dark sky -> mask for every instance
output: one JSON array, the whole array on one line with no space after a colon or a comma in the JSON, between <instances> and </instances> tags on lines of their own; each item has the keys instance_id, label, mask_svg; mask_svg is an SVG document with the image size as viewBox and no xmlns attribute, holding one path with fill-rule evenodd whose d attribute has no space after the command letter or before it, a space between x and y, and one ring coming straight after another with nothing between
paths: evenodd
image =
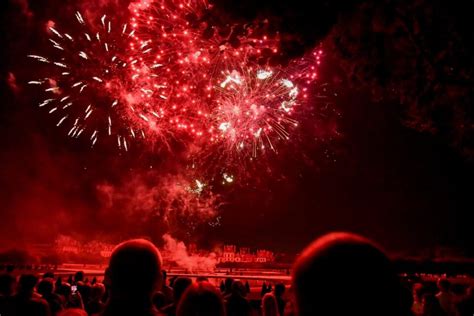
<instances>
[{"instance_id":1,"label":"dark sky","mask_svg":"<svg viewBox=\"0 0 474 316\"><path fill-rule=\"evenodd\" d=\"M239 22L266 15L274 19L288 40L280 62L290 59L322 41L327 48L321 76L338 93L333 101L341 116L336 124L340 136L320 146L298 147L310 163L299 161L303 154L288 159L287 177L269 178L261 183L225 192L226 205L222 207L221 226L213 228L206 225L197 230L198 238L206 244L229 242L296 252L316 236L331 230L348 230L372 237L391 251L419 251L441 245L456 247L472 255L469 218L473 209L472 100L472 54L463 44L468 42L472 28L455 4L450 5L445 16L438 17L439 4L419 1L417 6L395 1L384 1L384 5L371 2L341 5L316 2L320 7L312 11L300 1L262 3L256 7L251 2L220 1L217 8L228 13L228 19ZM131 179L150 172L149 165L167 167L161 156L134 150L127 154L101 147L90 150L88 146L72 140L56 130L52 121L35 106L38 97L25 84L31 77L31 69L25 66L26 55L41 45L42 25L50 19L73 14L75 8L98 10L111 6L126 7L126 1L45 1L9 0L2 4L1 47L0 169L0 240L7 242L34 242L54 239L58 233L91 238L122 238L141 235L157 237L165 231L158 219L142 218L136 214L129 220L122 211L118 216L105 206L97 188L104 184L121 187ZM446 26L436 41L428 35L440 18Z\"/></svg>"}]
</instances>

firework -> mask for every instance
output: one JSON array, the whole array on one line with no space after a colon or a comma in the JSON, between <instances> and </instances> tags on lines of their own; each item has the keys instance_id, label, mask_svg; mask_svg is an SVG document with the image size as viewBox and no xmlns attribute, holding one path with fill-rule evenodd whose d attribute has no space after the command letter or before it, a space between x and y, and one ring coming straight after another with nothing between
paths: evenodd
<instances>
[{"instance_id":1,"label":"firework","mask_svg":"<svg viewBox=\"0 0 474 316\"><path fill-rule=\"evenodd\" d=\"M243 68L248 60L255 60L261 55L269 50L276 53L275 40L262 35L249 27L239 32L233 31L223 31L220 25L212 15L212 6L205 1L191 0L187 1L143 0L131 5L131 24L132 32L130 46L131 53L139 62L131 67L137 70L146 69L153 75L154 85L162 88L160 96L153 105L155 112L166 113L169 122L174 129L184 131L195 139L205 135L215 104L215 90L212 83L229 64L238 64ZM148 116L152 121L160 118ZM237 40L240 44L236 45Z\"/></svg>"},{"instance_id":2,"label":"firework","mask_svg":"<svg viewBox=\"0 0 474 316\"><path fill-rule=\"evenodd\" d=\"M102 135L114 137L119 148L128 150L131 140L138 138L145 138L145 132L152 127L156 130L160 128L148 123L146 110L158 92L152 81L143 79L152 75L145 69L138 69L134 66L138 61L126 55L126 50L132 30L125 24L115 24L105 15L96 23L85 20L81 13L76 12L76 26L68 33L61 31L54 26L54 22L50 22L48 28L50 35L49 41L52 45L52 50L47 57L33 54L27 56L46 65L46 77L30 81L29 84L40 86L47 98L39 103L39 107L46 107L49 114L57 116L57 126L66 126L67 135L75 138L84 137L90 140L93 147ZM132 67L135 74L140 74L130 79ZM157 117L163 114L154 113Z\"/></svg>"},{"instance_id":3,"label":"firework","mask_svg":"<svg viewBox=\"0 0 474 316\"><path fill-rule=\"evenodd\" d=\"M161 100L154 105L174 112L175 123L201 140L196 141L205 145L213 144L217 151L232 150L238 151L252 158L256 158L257 153L269 149L276 152L276 143L290 140L290 130L298 125L294 108L301 105L306 93L300 85L309 86L316 78L316 67L319 62L320 52L315 54L311 64L302 59L288 67L272 67L268 65L268 56L278 53L279 40L278 35L270 36L265 32L265 23L256 22L251 25L241 26L228 26L213 15L212 6L204 0L169 1L165 0L142 0L131 5L131 27L133 31L130 47L140 66L150 69L159 85L167 88Z\"/></svg>"},{"instance_id":4,"label":"firework","mask_svg":"<svg viewBox=\"0 0 474 316\"><path fill-rule=\"evenodd\" d=\"M280 152L286 142L294 142L294 134L309 102L315 101L307 95L317 79L317 70L323 52L319 49L300 59L292 61L288 66L277 66L269 64L269 57L278 53L279 41L278 33L268 36L266 22L257 22L244 26L228 26L213 15L212 6L205 0L141 0L130 5L130 23L120 25L103 16L96 24L85 20L80 13L75 14L79 28L73 28L75 32L65 33L50 25L50 42L55 53L45 57L36 53L28 56L47 65L49 72L45 78L33 80L29 84L41 86L48 96L38 106L48 108L49 114L57 116L57 126L68 125L67 132L72 137L87 137L93 146L102 135L115 137L118 147L128 150L131 141L138 138L146 139L148 143L160 138L167 145L169 139L178 140L184 145L190 159L187 164L196 169L207 164L220 171L206 174L207 178L227 185L242 177L234 171L242 163ZM204 184L197 179L195 192L201 190Z\"/></svg>"},{"instance_id":5,"label":"firework","mask_svg":"<svg viewBox=\"0 0 474 316\"><path fill-rule=\"evenodd\" d=\"M286 67L276 66L261 66L247 60L242 68L240 59L236 65L227 64L230 70L223 70L220 77L216 77L213 81L214 96L212 109L202 142L197 143L196 150L190 150L191 161L200 168L206 170L206 174L216 183L226 186L232 185L237 181L244 184L249 177L255 179L253 170L258 165L259 171L269 169L271 165L269 161L287 150L289 142L293 148L302 148L298 143L301 139L299 131L301 121L312 120L317 115L316 104L319 100L310 95L319 85L317 72L323 53L321 49L317 49L302 58L295 60Z\"/></svg>"},{"instance_id":6,"label":"firework","mask_svg":"<svg viewBox=\"0 0 474 316\"><path fill-rule=\"evenodd\" d=\"M259 150L263 151L268 147L271 151L276 151L276 141L288 141L290 137L290 130L298 125L297 121L291 117L298 102L299 89L293 81L272 70L259 69L259 70L246 69L241 71L234 70L226 75L218 87L219 94L214 116L216 122L210 141L215 142L222 142L230 150L235 150L243 152L249 152L251 157L255 158Z\"/></svg>"}]
</instances>

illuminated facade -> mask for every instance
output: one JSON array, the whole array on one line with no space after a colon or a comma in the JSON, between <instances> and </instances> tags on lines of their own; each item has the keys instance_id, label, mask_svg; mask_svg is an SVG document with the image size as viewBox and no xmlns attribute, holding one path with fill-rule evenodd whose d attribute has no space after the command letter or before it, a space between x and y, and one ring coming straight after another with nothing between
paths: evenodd
<instances>
[{"instance_id":1,"label":"illuminated facade","mask_svg":"<svg viewBox=\"0 0 474 316\"><path fill-rule=\"evenodd\" d=\"M224 245L222 253L217 256L218 262L219 263L233 262L238 263L265 263L274 262L275 258L274 253L268 250L262 249L257 249L256 253L251 252L250 248L246 247L237 248L237 246L233 245Z\"/></svg>"}]
</instances>

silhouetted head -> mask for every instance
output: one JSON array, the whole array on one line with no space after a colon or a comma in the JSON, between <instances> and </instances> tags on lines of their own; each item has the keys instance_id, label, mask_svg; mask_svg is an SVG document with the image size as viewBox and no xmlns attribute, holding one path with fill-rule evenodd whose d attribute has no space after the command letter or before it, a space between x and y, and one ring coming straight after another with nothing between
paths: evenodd
<instances>
[{"instance_id":1,"label":"silhouetted head","mask_svg":"<svg viewBox=\"0 0 474 316\"><path fill-rule=\"evenodd\" d=\"M184 277L177 277L173 283L173 291L174 299L176 304L178 303L181 297L188 287L192 284L192 280L190 278Z\"/></svg>"},{"instance_id":2,"label":"silhouetted head","mask_svg":"<svg viewBox=\"0 0 474 316\"><path fill-rule=\"evenodd\" d=\"M39 283L37 287L37 292L43 296L47 296L52 294L54 290L54 280L51 278L43 278Z\"/></svg>"},{"instance_id":3,"label":"silhouetted head","mask_svg":"<svg viewBox=\"0 0 474 316\"><path fill-rule=\"evenodd\" d=\"M367 239L357 235L346 233L330 233L318 239L308 246L299 257L295 263L293 273L293 284L295 292L296 306L300 316L329 314L336 315L396 315L400 308L399 304L400 286L398 278L392 268L391 262L382 251Z\"/></svg>"},{"instance_id":4,"label":"silhouetted head","mask_svg":"<svg viewBox=\"0 0 474 316\"><path fill-rule=\"evenodd\" d=\"M263 296L262 301L262 315L265 316L277 316L278 314L278 307L277 302L275 296L271 293L267 293Z\"/></svg>"},{"instance_id":5,"label":"silhouetted head","mask_svg":"<svg viewBox=\"0 0 474 316\"><path fill-rule=\"evenodd\" d=\"M31 274L23 274L25 275L21 275L19 280L18 287L18 292L26 294L27 293L32 293L38 281L38 279L35 275Z\"/></svg>"},{"instance_id":6,"label":"silhouetted head","mask_svg":"<svg viewBox=\"0 0 474 316\"><path fill-rule=\"evenodd\" d=\"M225 281L224 285L225 287L225 291L226 293L230 293L232 289L232 285L234 282L235 281L231 278L226 278Z\"/></svg>"},{"instance_id":7,"label":"silhouetted head","mask_svg":"<svg viewBox=\"0 0 474 316\"><path fill-rule=\"evenodd\" d=\"M451 284L450 283L447 279L441 279L441 278L438 280L438 284L437 284L440 291L444 292L448 292L450 289Z\"/></svg>"},{"instance_id":8,"label":"silhouetted head","mask_svg":"<svg viewBox=\"0 0 474 316\"><path fill-rule=\"evenodd\" d=\"M161 269L162 260L158 249L149 241L142 239L134 239L122 243L115 247L110 258L109 265L107 272L111 290L110 294L111 299L128 300L143 300L146 298L150 299L154 289L158 286L162 276Z\"/></svg>"},{"instance_id":9,"label":"silhouetted head","mask_svg":"<svg viewBox=\"0 0 474 316\"><path fill-rule=\"evenodd\" d=\"M15 282L15 278L10 274L1 274L0 277L0 295L6 296L7 297L13 295Z\"/></svg>"},{"instance_id":10,"label":"silhouetted head","mask_svg":"<svg viewBox=\"0 0 474 316\"><path fill-rule=\"evenodd\" d=\"M87 316L87 311L86 313L83 309L75 308L69 308L61 311L56 315L61 316Z\"/></svg>"},{"instance_id":11,"label":"silhouetted head","mask_svg":"<svg viewBox=\"0 0 474 316\"><path fill-rule=\"evenodd\" d=\"M284 293L286 288L284 284L282 283L277 283L275 286L274 293L275 291L275 296L277 297L281 297Z\"/></svg>"},{"instance_id":12,"label":"silhouetted head","mask_svg":"<svg viewBox=\"0 0 474 316\"><path fill-rule=\"evenodd\" d=\"M232 293L236 295L245 296L246 292L246 289L244 284L240 281L234 281L232 285Z\"/></svg>"},{"instance_id":13,"label":"silhouetted head","mask_svg":"<svg viewBox=\"0 0 474 316\"><path fill-rule=\"evenodd\" d=\"M176 316L225 316L225 312L224 303L221 295L215 287L207 282L203 281L201 282L197 282L189 286L183 295L178 305Z\"/></svg>"},{"instance_id":14,"label":"silhouetted head","mask_svg":"<svg viewBox=\"0 0 474 316\"><path fill-rule=\"evenodd\" d=\"M76 282L80 282L84 281L84 272L82 271L77 271L74 276L74 281Z\"/></svg>"}]
</instances>

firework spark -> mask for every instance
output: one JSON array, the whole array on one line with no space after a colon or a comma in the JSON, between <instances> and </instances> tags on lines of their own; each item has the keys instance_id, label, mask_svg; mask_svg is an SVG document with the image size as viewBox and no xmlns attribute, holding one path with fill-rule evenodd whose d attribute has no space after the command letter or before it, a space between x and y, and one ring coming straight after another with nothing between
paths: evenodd
<instances>
[{"instance_id":1,"label":"firework spark","mask_svg":"<svg viewBox=\"0 0 474 316\"><path fill-rule=\"evenodd\" d=\"M76 26L71 28L70 33L63 32L53 26L53 22L49 23L50 42L52 46L52 50L47 57L33 54L27 56L47 65L45 78L31 80L29 84L39 86L46 95L46 99L39 103L40 108L47 106L51 115L57 116L57 126L68 125L67 131L69 136L74 138L87 137L93 147L101 137L106 136L115 137L118 147L128 151L131 141L137 138L145 138L146 116L142 110L148 106L154 96L154 89L147 80L130 80L129 76L131 67L138 62L126 54L126 50L131 33L127 29L127 24L120 25L112 22L106 15L102 16L99 23L86 20L80 12L76 12ZM142 71L141 76L145 77L147 73Z\"/></svg>"}]
</instances>

